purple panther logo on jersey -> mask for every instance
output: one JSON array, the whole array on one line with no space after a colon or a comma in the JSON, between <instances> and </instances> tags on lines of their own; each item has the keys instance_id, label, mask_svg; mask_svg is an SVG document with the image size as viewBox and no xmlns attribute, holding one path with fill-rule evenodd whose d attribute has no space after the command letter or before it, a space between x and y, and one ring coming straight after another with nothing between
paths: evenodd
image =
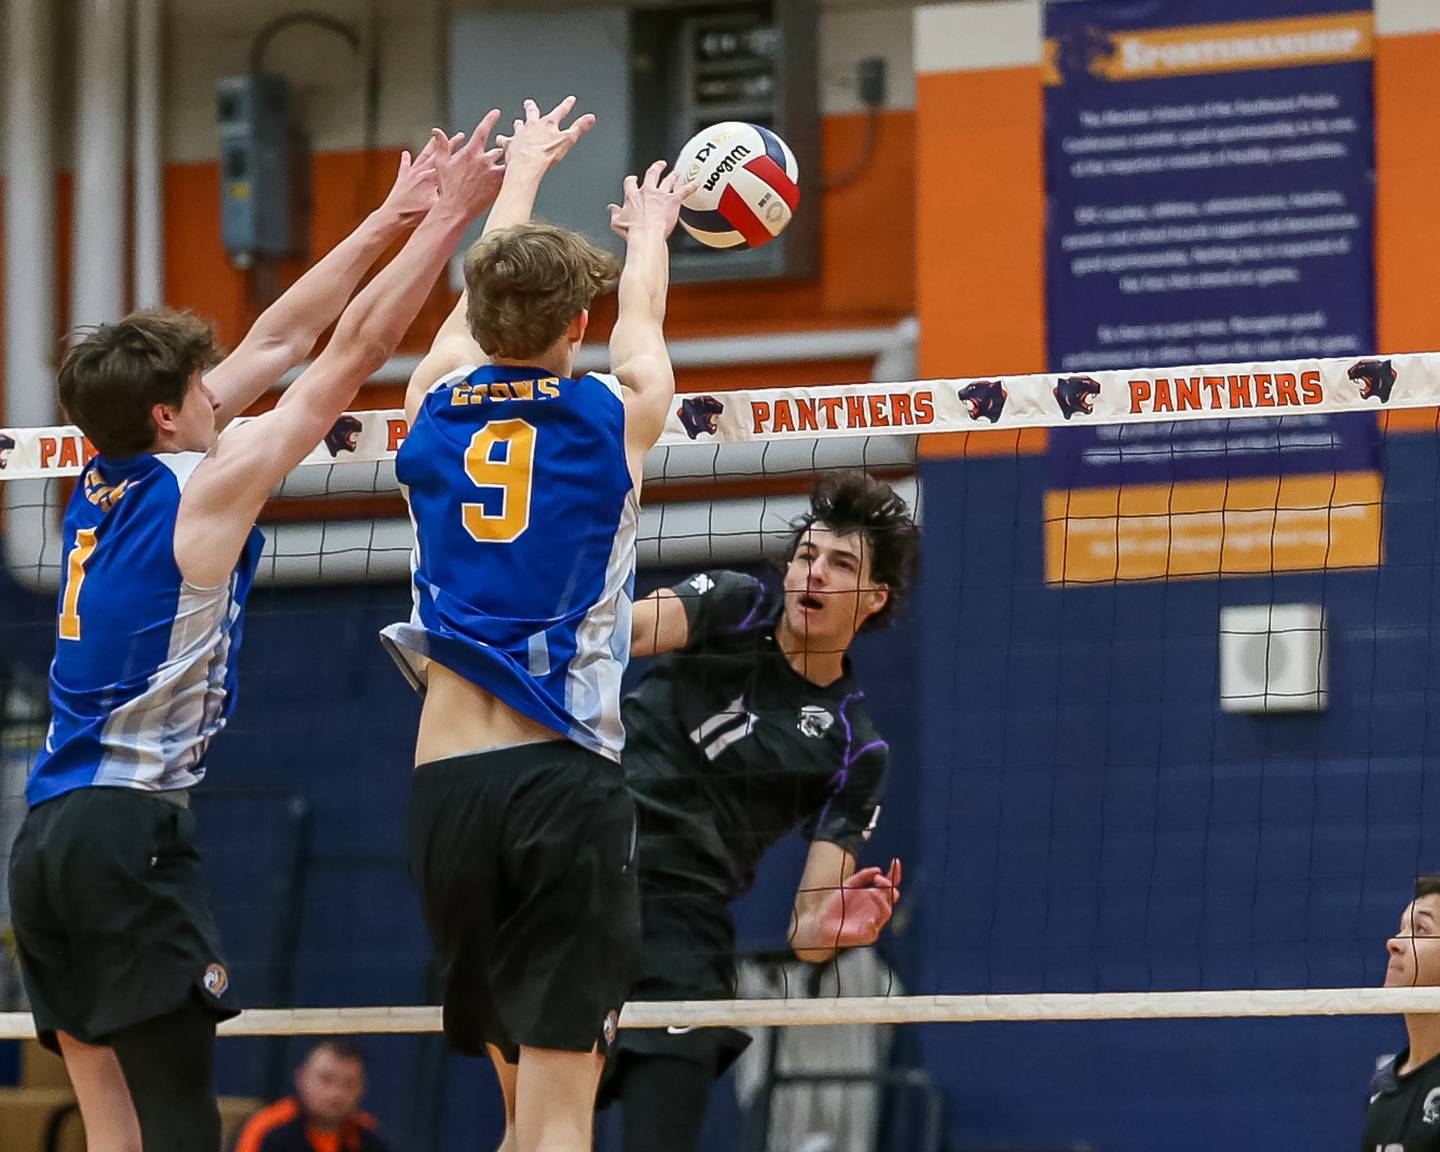
<instances>
[{"instance_id":1,"label":"purple panther logo on jersey","mask_svg":"<svg viewBox=\"0 0 1440 1152\"><path fill-rule=\"evenodd\" d=\"M324 443L332 458L337 457L342 452L355 452L357 448L355 438L362 429L362 422L353 416L343 415L334 423L324 439Z\"/></svg>"},{"instance_id":2,"label":"purple panther logo on jersey","mask_svg":"<svg viewBox=\"0 0 1440 1152\"><path fill-rule=\"evenodd\" d=\"M725 411L723 402L710 395L685 398L676 412L690 440L695 440L702 434L716 435L718 418Z\"/></svg>"},{"instance_id":3,"label":"purple panther logo on jersey","mask_svg":"<svg viewBox=\"0 0 1440 1152\"><path fill-rule=\"evenodd\" d=\"M1347 374L1350 379L1361 385L1360 392L1362 399L1378 398L1382 404L1388 403L1397 374L1390 359L1362 359L1349 368Z\"/></svg>"},{"instance_id":4,"label":"purple panther logo on jersey","mask_svg":"<svg viewBox=\"0 0 1440 1152\"><path fill-rule=\"evenodd\" d=\"M5 433L0 433L0 470L3 470L8 462L8 453L16 447L16 443L15 439Z\"/></svg>"},{"instance_id":5,"label":"purple panther logo on jersey","mask_svg":"<svg viewBox=\"0 0 1440 1152\"><path fill-rule=\"evenodd\" d=\"M967 404L970 419L976 421L984 418L992 423L997 422L1002 414L1009 394L1001 381L975 381L958 390L958 398Z\"/></svg>"},{"instance_id":6,"label":"purple panther logo on jersey","mask_svg":"<svg viewBox=\"0 0 1440 1152\"><path fill-rule=\"evenodd\" d=\"M1060 377L1053 391L1062 415L1067 421L1074 415L1089 415L1093 413L1092 401L1100 394L1101 388L1098 382L1087 376Z\"/></svg>"},{"instance_id":7,"label":"purple panther logo on jersey","mask_svg":"<svg viewBox=\"0 0 1440 1152\"><path fill-rule=\"evenodd\" d=\"M800 710L797 722L797 729L804 735L811 738L819 738L824 736L834 724L834 715L823 707L816 705L804 705Z\"/></svg>"}]
</instances>

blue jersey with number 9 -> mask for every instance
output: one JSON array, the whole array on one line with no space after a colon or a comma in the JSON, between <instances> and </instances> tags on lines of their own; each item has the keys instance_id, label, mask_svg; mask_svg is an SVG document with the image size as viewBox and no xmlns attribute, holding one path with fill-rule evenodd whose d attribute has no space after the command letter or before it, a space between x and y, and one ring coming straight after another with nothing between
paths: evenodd
<instances>
[{"instance_id":1,"label":"blue jersey with number 9","mask_svg":"<svg viewBox=\"0 0 1440 1152\"><path fill-rule=\"evenodd\" d=\"M619 702L621 676L629 655L638 501L626 459L624 409L618 381L612 376L555 377L535 369L487 365L444 376L428 393L396 459L396 471L409 503L417 541L412 557L414 608L410 622L385 628L383 641L417 690L424 691L427 665L432 659L525 715L596 752L617 759L624 741Z\"/></svg>"}]
</instances>

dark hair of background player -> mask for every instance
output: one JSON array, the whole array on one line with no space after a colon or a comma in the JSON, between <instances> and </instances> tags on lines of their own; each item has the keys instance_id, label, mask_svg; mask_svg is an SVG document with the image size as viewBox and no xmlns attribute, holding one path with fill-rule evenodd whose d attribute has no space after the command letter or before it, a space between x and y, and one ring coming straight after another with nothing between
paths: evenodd
<instances>
[{"instance_id":1,"label":"dark hair of background player","mask_svg":"<svg viewBox=\"0 0 1440 1152\"><path fill-rule=\"evenodd\" d=\"M906 502L886 483L859 471L836 471L822 474L813 485L810 496L810 510L791 521L791 540L785 559L792 560L806 532L814 523L821 523L837 534L863 533L868 546L871 580L888 588L889 594L883 607L860 625L860 632L889 627L907 596L918 552L919 532Z\"/></svg>"},{"instance_id":2,"label":"dark hair of background player","mask_svg":"<svg viewBox=\"0 0 1440 1152\"><path fill-rule=\"evenodd\" d=\"M306 1060L322 1051L330 1053L335 1059L358 1064L363 1067L366 1063L363 1051L356 1043L343 1039L330 1037L319 1041L311 1046L306 1055Z\"/></svg>"},{"instance_id":3,"label":"dark hair of background player","mask_svg":"<svg viewBox=\"0 0 1440 1152\"><path fill-rule=\"evenodd\" d=\"M616 258L572 231L544 223L529 223L498 230L472 245L464 261L464 276L468 294L467 321L471 333L486 355L517 361L539 355L556 342L581 310L588 308L596 295L614 286L620 269Z\"/></svg>"},{"instance_id":4,"label":"dark hair of background player","mask_svg":"<svg viewBox=\"0 0 1440 1152\"><path fill-rule=\"evenodd\" d=\"M157 310L138 311L115 323L82 330L80 339L65 353L58 377L60 401L66 413L102 455L113 458L133 456L152 449L157 432L151 413L155 404L181 406L194 375L218 363L222 357L210 325L189 311Z\"/></svg>"},{"instance_id":5,"label":"dark hair of background player","mask_svg":"<svg viewBox=\"0 0 1440 1152\"><path fill-rule=\"evenodd\" d=\"M1436 895L1440 895L1440 873L1426 874L1418 876L1415 885L1415 899Z\"/></svg>"}]
</instances>

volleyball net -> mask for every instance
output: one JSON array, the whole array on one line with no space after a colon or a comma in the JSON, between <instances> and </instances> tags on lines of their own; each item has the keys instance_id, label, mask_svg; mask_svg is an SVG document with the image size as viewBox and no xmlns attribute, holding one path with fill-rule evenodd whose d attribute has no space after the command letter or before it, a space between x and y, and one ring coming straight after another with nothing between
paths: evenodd
<instances>
[{"instance_id":1,"label":"volleyball net","mask_svg":"<svg viewBox=\"0 0 1440 1152\"><path fill-rule=\"evenodd\" d=\"M621 1027L1356 1015L1440 1010L1436 989L1384 988L1385 946L1420 874L1440 869L1440 790L1427 784L1440 748L1436 684L1440 446L1440 354L680 394L661 443L645 464L639 591L721 567L761 573L777 559L817 474L857 467L889 480L918 512L923 561L904 616L893 630L863 635L854 654L858 681L892 753L883 818L860 863L905 859L903 903L879 948L899 979L834 1000L807 998L793 975L772 999L630 1004ZM247 618L239 708L194 799L236 994L254 1008L221 1030L234 1035L437 1031L433 975L401 844L417 704L375 639L379 627L408 615L411 529L395 479L394 457L408 430L400 411L351 412L279 488L261 520L269 541ZM88 448L73 428L0 429L0 493L4 506L0 671L4 844L23 816L22 781L47 726L45 683L61 569L59 517ZM741 946L778 964L803 847L791 841L737 912ZM11 973L0 1037L26 1035L30 1024Z\"/></svg>"}]
</instances>

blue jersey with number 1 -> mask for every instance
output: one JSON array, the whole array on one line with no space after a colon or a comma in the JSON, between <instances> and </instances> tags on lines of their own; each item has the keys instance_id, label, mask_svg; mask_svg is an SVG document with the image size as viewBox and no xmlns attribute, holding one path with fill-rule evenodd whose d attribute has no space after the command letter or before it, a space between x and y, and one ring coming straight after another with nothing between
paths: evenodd
<instances>
[{"instance_id":1,"label":"blue jersey with number 1","mask_svg":"<svg viewBox=\"0 0 1440 1152\"><path fill-rule=\"evenodd\" d=\"M27 784L26 797L32 806L78 788L104 786L160 791L189 788L203 778L205 751L234 709L244 604L263 550L263 534L253 529L230 580L216 588L198 588L183 580L174 557L174 531L183 489L205 454L188 452L93 460L84 470L66 510L62 532L64 553L56 652L50 675L51 726Z\"/></svg>"},{"instance_id":2,"label":"blue jersey with number 1","mask_svg":"<svg viewBox=\"0 0 1440 1152\"><path fill-rule=\"evenodd\" d=\"M624 740L619 708L620 681L629 653L638 505L626 458L624 409L617 380L612 376L554 377L535 369L488 366L464 369L444 378L428 393L396 461L396 472L410 505L417 541L412 557L414 608L410 621L383 631L385 645L420 691L431 659L534 720L603 755L617 760Z\"/></svg>"}]
</instances>

